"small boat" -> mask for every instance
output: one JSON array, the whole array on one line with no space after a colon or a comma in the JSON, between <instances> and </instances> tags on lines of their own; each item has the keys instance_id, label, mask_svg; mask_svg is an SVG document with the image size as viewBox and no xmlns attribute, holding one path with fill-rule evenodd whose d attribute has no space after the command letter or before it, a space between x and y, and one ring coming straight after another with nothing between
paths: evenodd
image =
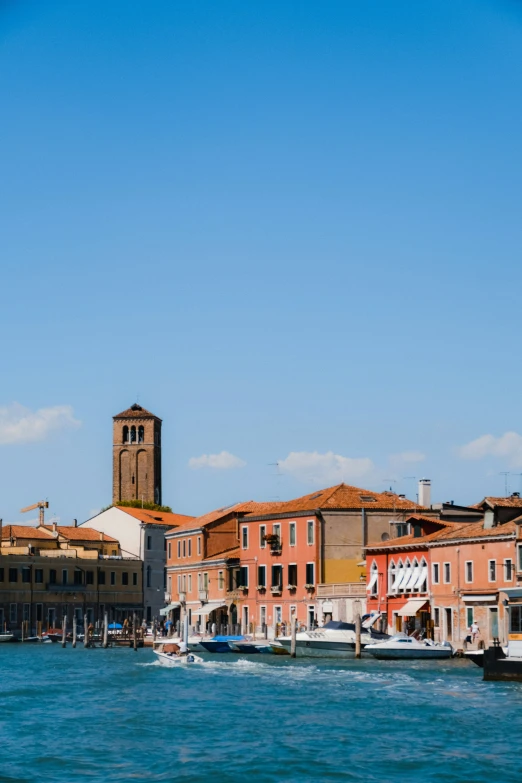
<instances>
[{"instance_id":1,"label":"small boat","mask_svg":"<svg viewBox=\"0 0 522 783\"><path fill-rule=\"evenodd\" d=\"M0 643L17 642L18 640L14 635L13 633L7 632L3 632L5 633L0 633Z\"/></svg>"},{"instance_id":2,"label":"small boat","mask_svg":"<svg viewBox=\"0 0 522 783\"><path fill-rule=\"evenodd\" d=\"M289 655L290 651L286 649L283 645L279 644L281 642L273 641L270 646L273 654L278 655Z\"/></svg>"},{"instance_id":3,"label":"small boat","mask_svg":"<svg viewBox=\"0 0 522 783\"><path fill-rule=\"evenodd\" d=\"M355 656L356 639L355 624L338 621L330 621L320 628L296 633L296 657L336 657L349 658ZM390 638L388 634L379 633L370 628L362 628L361 635L361 645L363 655L368 644L386 640ZM277 644L282 645L290 654L291 642L291 636L277 637ZM271 648L276 652L274 643Z\"/></svg>"},{"instance_id":4,"label":"small boat","mask_svg":"<svg viewBox=\"0 0 522 783\"><path fill-rule=\"evenodd\" d=\"M52 643L51 639L46 635L48 634L44 634L41 636L31 636L24 639L24 643Z\"/></svg>"},{"instance_id":5,"label":"small boat","mask_svg":"<svg viewBox=\"0 0 522 783\"><path fill-rule=\"evenodd\" d=\"M384 660L423 659L446 659L452 657L454 651L451 645L447 642L438 643L427 639L420 641L414 638L401 634L397 634L388 640L364 646L365 652L378 659Z\"/></svg>"},{"instance_id":6,"label":"small boat","mask_svg":"<svg viewBox=\"0 0 522 783\"><path fill-rule=\"evenodd\" d=\"M232 651L244 654L271 654L273 653L271 645L267 642L243 641L244 642L236 641L229 641L228 644Z\"/></svg>"},{"instance_id":7,"label":"small boat","mask_svg":"<svg viewBox=\"0 0 522 783\"><path fill-rule=\"evenodd\" d=\"M185 655L178 655L173 652L159 652L158 650L154 650L154 652L157 656L160 664L167 667L172 667L203 663L203 659L195 654L190 652Z\"/></svg>"},{"instance_id":8,"label":"small boat","mask_svg":"<svg viewBox=\"0 0 522 783\"><path fill-rule=\"evenodd\" d=\"M471 661L478 666L482 668L484 667L484 649L478 649L476 650L466 650L464 653L464 657Z\"/></svg>"},{"instance_id":9,"label":"small boat","mask_svg":"<svg viewBox=\"0 0 522 783\"><path fill-rule=\"evenodd\" d=\"M246 641L244 636L237 636L219 635L209 640L205 640L200 642L201 647L205 650L212 653L230 653L232 651L229 645L229 641L236 642Z\"/></svg>"}]
</instances>

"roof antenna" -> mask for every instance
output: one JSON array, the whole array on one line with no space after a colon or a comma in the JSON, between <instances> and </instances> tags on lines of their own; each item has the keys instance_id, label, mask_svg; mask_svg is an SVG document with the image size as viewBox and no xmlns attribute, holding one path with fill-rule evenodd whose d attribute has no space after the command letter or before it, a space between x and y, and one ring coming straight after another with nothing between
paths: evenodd
<instances>
[{"instance_id":1,"label":"roof antenna","mask_svg":"<svg viewBox=\"0 0 522 783\"><path fill-rule=\"evenodd\" d=\"M397 483L397 480L388 478L384 478L386 479L382 479L383 483L388 482L393 483ZM389 491L393 493L393 489L391 485Z\"/></svg>"},{"instance_id":2,"label":"roof antenna","mask_svg":"<svg viewBox=\"0 0 522 783\"><path fill-rule=\"evenodd\" d=\"M505 497L508 497L508 477L510 474L510 472L508 471L503 471L498 474L500 475L504 475L505 479Z\"/></svg>"}]
</instances>

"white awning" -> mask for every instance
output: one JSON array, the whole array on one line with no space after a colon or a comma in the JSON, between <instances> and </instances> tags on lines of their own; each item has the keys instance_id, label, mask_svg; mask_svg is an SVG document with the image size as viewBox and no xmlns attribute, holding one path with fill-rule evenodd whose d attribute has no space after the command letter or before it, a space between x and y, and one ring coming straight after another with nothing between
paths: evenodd
<instances>
[{"instance_id":1,"label":"white awning","mask_svg":"<svg viewBox=\"0 0 522 783\"><path fill-rule=\"evenodd\" d=\"M496 603L497 599L497 594L483 594L477 595L469 594L462 597L464 602L481 602L485 601L492 602Z\"/></svg>"},{"instance_id":2,"label":"white awning","mask_svg":"<svg viewBox=\"0 0 522 783\"><path fill-rule=\"evenodd\" d=\"M376 583L378 578L378 571L373 571L371 577L370 581L368 584L366 589L370 592Z\"/></svg>"},{"instance_id":3,"label":"white awning","mask_svg":"<svg viewBox=\"0 0 522 783\"><path fill-rule=\"evenodd\" d=\"M413 587L414 590L420 588L426 580L427 578L427 573L428 571L427 566L424 566L420 568L420 572L416 581Z\"/></svg>"},{"instance_id":4,"label":"white awning","mask_svg":"<svg viewBox=\"0 0 522 783\"><path fill-rule=\"evenodd\" d=\"M172 602L167 606L161 609L160 610L160 615L164 616L166 615L172 610L179 607L181 603L177 602Z\"/></svg>"},{"instance_id":5,"label":"white awning","mask_svg":"<svg viewBox=\"0 0 522 783\"><path fill-rule=\"evenodd\" d=\"M419 576L420 566L416 566L412 569L410 577L407 582L405 582L402 586L404 590L412 589L416 583Z\"/></svg>"},{"instance_id":6,"label":"white awning","mask_svg":"<svg viewBox=\"0 0 522 783\"><path fill-rule=\"evenodd\" d=\"M405 584L406 584L409 579L411 575L412 570L411 567L406 567L402 569L402 574L401 578L397 584L397 589L403 589Z\"/></svg>"},{"instance_id":7,"label":"white awning","mask_svg":"<svg viewBox=\"0 0 522 783\"><path fill-rule=\"evenodd\" d=\"M211 612L215 610L227 606L226 602L217 601L215 602L210 602L206 604L198 609L192 611L192 616L208 616Z\"/></svg>"},{"instance_id":8,"label":"white awning","mask_svg":"<svg viewBox=\"0 0 522 783\"><path fill-rule=\"evenodd\" d=\"M398 616L403 617L414 617L421 608L427 603L427 599L411 599L398 611Z\"/></svg>"}]
</instances>

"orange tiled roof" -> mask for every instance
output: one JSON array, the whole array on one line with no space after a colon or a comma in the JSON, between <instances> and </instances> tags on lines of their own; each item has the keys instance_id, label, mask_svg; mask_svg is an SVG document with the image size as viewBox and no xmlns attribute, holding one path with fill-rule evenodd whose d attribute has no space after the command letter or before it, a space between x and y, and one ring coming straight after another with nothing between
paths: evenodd
<instances>
[{"instance_id":1,"label":"orange tiled roof","mask_svg":"<svg viewBox=\"0 0 522 783\"><path fill-rule=\"evenodd\" d=\"M257 515L294 513L301 511L313 511L317 509L326 510L330 509L357 510L362 508L369 509L385 509L389 511L416 510L421 510L417 504L392 492L375 492L342 483L336 486L314 492L296 499L277 503L270 503L256 504L259 508L249 513Z\"/></svg>"},{"instance_id":2,"label":"orange tiled roof","mask_svg":"<svg viewBox=\"0 0 522 783\"><path fill-rule=\"evenodd\" d=\"M216 554L210 555L204 558L202 562L222 559L227 558L240 558L240 551L238 547Z\"/></svg>"},{"instance_id":3,"label":"orange tiled roof","mask_svg":"<svg viewBox=\"0 0 522 783\"><path fill-rule=\"evenodd\" d=\"M152 418L157 419L160 421L162 420L147 410L135 403L129 408L113 417L113 419L126 418Z\"/></svg>"},{"instance_id":4,"label":"orange tiled roof","mask_svg":"<svg viewBox=\"0 0 522 783\"><path fill-rule=\"evenodd\" d=\"M118 543L118 540L105 533L102 533L92 528L80 526L81 527L57 525L56 532L61 536L71 541L102 541ZM43 526L45 530L52 534L53 532L53 527L48 525Z\"/></svg>"},{"instance_id":5,"label":"orange tiled roof","mask_svg":"<svg viewBox=\"0 0 522 783\"><path fill-rule=\"evenodd\" d=\"M508 497L497 497L489 496L485 497L483 501L478 504L477 503L477 507L481 507L486 504L492 507L521 508L522 510L522 497L512 495Z\"/></svg>"},{"instance_id":6,"label":"orange tiled roof","mask_svg":"<svg viewBox=\"0 0 522 783\"><path fill-rule=\"evenodd\" d=\"M482 520L475 523L452 523L444 522L442 529L434 532L425 536L417 537L413 535L409 535L383 542L369 544L365 549L377 549L417 545L422 548L431 543L438 542L455 541L485 537L498 537L514 533L516 529L516 523L513 521L491 528L484 528Z\"/></svg>"},{"instance_id":7,"label":"orange tiled roof","mask_svg":"<svg viewBox=\"0 0 522 783\"><path fill-rule=\"evenodd\" d=\"M160 512L143 509L124 506L115 506L120 510L134 517L143 523L147 524L164 525L172 528L176 528L188 522L194 518L190 516L168 512Z\"/></svg>"},{"instance_id":8,"label":"orange tiled roof","mask_svg":"<svg viewBox=\"0 0 522 783\"><path fill-rule=\"evenodd\" d=\"M208 512L208 513L199 517L191 518L186 523L167 532L177 533L186 530L198 529L206 526L233 513L245 513L265 504L258 504L252 501L240 502Z\"/></svg>"},{"instance_id":9,"label":"orange tiled roof","mask_svg":"<svg viewBox=\"0 0 522 783\"><path fill-rule=\"evenodd\" d=\"M39 539L52 540L52 536L47 532L46 528L38 527L34 527L27 525L4 525L2 529L2 539L10 539L11 537L23 539Z\"/></svg>"}]
</instances>

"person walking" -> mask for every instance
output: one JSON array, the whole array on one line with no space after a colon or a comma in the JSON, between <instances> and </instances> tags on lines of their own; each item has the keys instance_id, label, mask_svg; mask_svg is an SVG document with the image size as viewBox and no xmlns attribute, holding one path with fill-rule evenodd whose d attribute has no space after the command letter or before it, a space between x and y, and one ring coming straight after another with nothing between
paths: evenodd
<instances>
[{"instance_id":1,"label":"person walking","mask_svg":"<svg viewBox=\"0 0 522 783\"><path fill-rule=\"evenodd\" d=\"M479 626L478 625L476 621L474 620L471 625L470 629L473 643L474 643L480 632Z\"/></svg>"}]
</instances>

